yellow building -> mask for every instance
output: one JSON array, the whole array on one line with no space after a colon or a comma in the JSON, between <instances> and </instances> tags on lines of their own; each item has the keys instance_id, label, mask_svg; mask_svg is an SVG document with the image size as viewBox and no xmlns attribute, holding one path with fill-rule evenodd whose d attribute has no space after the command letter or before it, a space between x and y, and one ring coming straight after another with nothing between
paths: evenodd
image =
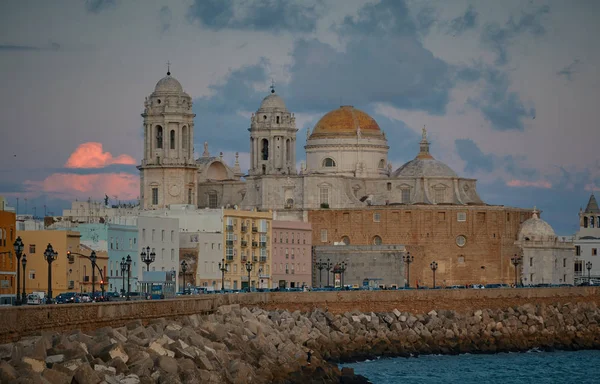
<instances>
[{"instance_id":1,"label":"yellow building","mask_svg":"<svg viewBox=\"0 0 600 384\"><path fill-rule=\"evenodd\" d=\"M91 255L91 250L80 244L80 232L57 230L45 230L43 231L18 231L16 236L20 236L24 244L24 252L27 256L27 262L25 276L27 293L42 291L47 294L48 286L48 264L44 257L44 252L48 244L52 245L54 251L58 253L56 260L52 262L52 296L56 297L60 293L71 291L84 292L91 292L91 261L86 257L75 254L77 253L87 256ZM97 252L97 263L105 277L108 259L106 252ZM101 292L101 277L96 269L96 291ZM67 250L73 253L68 257Z\"/></svg>"},{"instance_id":2,"label":"yellow building","mask_svg":"<svg viewBox=\"0 0 600 384\"><path fill-rule=\"evenodd\" d=\"M224 235L224 257L227 268L225 275L225 288L237 290L248 287L248 273L245 266L248 261L253 266L250 275L250 286L254 288L271 288L271 250L272 212L263 212L225 209L223 213Z\"/></svg>"},{"instance_id":3,"label":"yellow building","mask_svg":"<svg viewBox=\"0 0 600 384\"><path fill-rule=\"evenodd\" d=\"M12 304L15 300L17 279L16 274L17 262L13 248L13 244L16 238L15 234L16 230L16 217L15 213L2 210L0 205L0 305Z\"/></svg>"}]
</instances>

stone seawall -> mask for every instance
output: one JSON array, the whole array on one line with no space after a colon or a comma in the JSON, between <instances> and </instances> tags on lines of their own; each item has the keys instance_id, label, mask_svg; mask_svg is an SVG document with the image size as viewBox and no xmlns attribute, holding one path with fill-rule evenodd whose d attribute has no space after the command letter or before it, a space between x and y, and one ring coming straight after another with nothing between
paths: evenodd
<instances>
[{"instance_id":1,"label":"stone seawall","mask_svg":"<svg viewBox=\"0 0 600 384\"><path fill-rule=\"evenodd\" d=\"M471 309L494 309L521 305L526 303L539 304L548 304L574 302L596 302L600 297L600 287L573 287L571 288L559 288L456 290L345 291L341 292L277 292L218 295L201 295L169 300L118 302L66 305L7 307L0 308L0 343L14 341L24 336L31 335L43 330L62 331L74 329L91 330L105 326L121 326L133 320L140 320L145 323L158 318L177 318L193 314L212 313L222 305L235 304L242 306L258 306L267 310L278 309L309 311L320 308L336 314L354 310L365 312L388 312L396 309L417 314L424 314L433 309L443 309L465 311Z\"/></svg>"},{"instance_id":2,"label":"stone seawall","mask_svg":"<svg viewBox=\"0 0 600 384\"><path fill-rule=\"evenodd\" d=\"M155 319L145 327L139 319L118 328L104 327L91 332L72 331L66 333L44 332L39 336L31 336L14 343L0 345L0 383L36 382L40 376L52 384L69 383L87 384L190 383L367 383L365 379L346 369L339 370L331 361L357 360L379 356L405 356L434 353L490 353L504 351L521 351L536 347L547 349L579 349L600 348L600 311L595 302L550 305L525 305L492 310L486 309L463 311L433 310L426 314L413 314L395 309L391 312L363 313L358 311L336 314L318 309L310 312L275 310L242 307L238 304L221 306L213 314L185 316L179 320ZM312 350L311 364L307 365L307 353Z\"/></svg>"}]
</instances>

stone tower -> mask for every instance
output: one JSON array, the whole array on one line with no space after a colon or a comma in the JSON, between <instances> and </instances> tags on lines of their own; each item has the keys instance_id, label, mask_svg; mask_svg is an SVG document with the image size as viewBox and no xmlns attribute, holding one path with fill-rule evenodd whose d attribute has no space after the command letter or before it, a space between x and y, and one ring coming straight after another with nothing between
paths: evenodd
<instances>
[{"instance_id":1,"label":"stone tower","mask_svg":"<svg viewBox=\"0 0 600 384\"><path fill-rule=\"evenodd\" d=\"M249 172L249 176L268 175L296 175L296 169L296 132L295 117L287 109L283 100L275 93L274 86L271 86L271 94L264 98L259 109L251 118L250 136L251 154L251 162Z\"/></svg>"},{"instance_id":2,"label":"stone tower","mask_svg":"<svg viewBox=\"0 0 600 384\"><path fill-rule=\"evenodd\" d=\"M168 71L165 77L158 81L154 91L144 102L144 113L142 114L144 126L144 154L142 162L138 168L140 172L140 199L142 209L157 209L164 208L172 204L197 204L197 166L194 160L193 114L191 97L183 91L181 84Z\"/></svg>"}]
</instances>

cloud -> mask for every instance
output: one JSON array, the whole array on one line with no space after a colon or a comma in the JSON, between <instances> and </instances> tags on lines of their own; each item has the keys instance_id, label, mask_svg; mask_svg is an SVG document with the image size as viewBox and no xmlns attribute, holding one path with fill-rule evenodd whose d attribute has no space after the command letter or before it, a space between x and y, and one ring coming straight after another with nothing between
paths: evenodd
<instances>
[{"instance_id":1,"label":"cloud","mask_svg":"<svg viewBox=\"0 0 600 384\"><path fill-rule=\"evenodd\" d=\"M367 35L384 36L411 36L413 37L417 35L417 24L411 16L410 11L405 1L401 0L383 0L376 3L368 3L359 9L356 16L346 16L341 24L333 27L342 35L358 35L363 36ZM424 20L427 20L427 12L423 11Z\"/></svg>"},{"instance_id":2,"label":"cloud","mask_svg":"<svg viewBox=\"0 0 600 384\"><path fill-rule=\"evenodd\" d=\"M204 26L213 30L229 29L265 31L272 32L286 31L295 32L311 32L315 30L317 21L320 13L315 5L298 4L291 1L267 0L195 0L188 10L188 18L191 22L198 21Z\"/></svg>"},{"instance_id":3,"label":"cloud","mask_svg":"<svg viewBox=\"0 0 600 384\"><path fill-rule=\"evenodd\" d=\"M56 51L61 49L61 45L58 43L50 41L48 45L44 46L21 45L13 44L4 44L0 45L0 51L8 51L12 52L19 51Z\"/></svg>"},{"instance_id":4,"label":"cloud","mask_svg":"<svg viewBox=\"0 0 600 384\"><path fill-rule=\"evenodd\" d=\"M478 17L479 13L475 9L473 5L469 5L466 11L461 15L455 18L450 21L448 27L447 34L451 34L454 36L461 35L469 30L474 29L478 26Z\"/></svg>"},{"instance_id":5,"label":"cloud","mask_svg":"<svg viewBox=\"0 0 600 384\"><path fill-rule=\"evenodd\" d=\"M96 13L96 14L116 6L117 1L115 0L86 0L86 9L87 11L92 13Z\"/></svg>"},{"instance_id":6,"label":"cloud","mask_svg":"<svg viewBox=\"0 0 600 384\"><path fill-rule=\"evenodd\" d=\"M573 62L559 71L557 73L558 76L564 76L568 81L572 81L574 74L578 73L577 69L580 65L580 61L578 59L574 59Z\"/></svg>"},{"instance_id":7,"label":"cloud","mask_svg":"<svg viewBox=\"0 0 600 384\"><path fill-rule=\"evenodd\" d=\"M490 172L494 170L494 160L493 155L485 155L473 140L469 139L455 139L455 146L458 154L462 160L466 162L465 171L468 172L474 172L480 170Z\"/></svg>"},{"instance_id":8,"label":"cloud","mask_svg":"<svg viewBox=\"0 0 600 384\"><path fill-rule=\"evenodd\" d=\"M519 36L527 33L537 37L545 34L546 30L542 23L542 18L550 12L550 6L544 5L528 13L522 12L521 17L516 21L512 16L504 26L501 26L497 23L489 23L485 25L482 33L481 40L482 44L496 54L496 65L504 65L509 61L508 48L515 40Z\"/></svg>"},{"instance_id":9,"label":"cloud","mask_svg":"<svg viewBox=\"0 0 600 384\"><path fill-rule=\"evenodd\" d=\"M70 156L65 165L66 168L101 168L109 165L116 164L134 165L137 164L136 160L132 157L128 155L122 155L115 157L109 152L103 152L102 143L94 142L80 144L78 147Z\"/></svg>"},{"instance_id":10,"label":"cloud","mask_svg":"<svg viewBox=\"0 0 600 384\"><path fill-rule=\"evenodd\" d=\"M133 200L139 197L139 176L125 173L81 175L61 173L56 173L48 176L42 181L26 181L24 184L27 190L41 194L44 193L54 198L69 199L74 199L76 198L85 199L89 197L94 198L103 198L105 194L112 196L117 196L121 200Z\"/></svg>"},{"instance_id":11,"label":"cloud","mask_svg":"<svg viewBox=\"0 0 600 384\"><path fill-rule=\"evenodd\" d=\"M172 18L172 13L169 7L167 6L163 6L159 11L159 16L158 16L161 29L161 33L164 33L168 31L171 26Z\"/></svg>"},{"instance_id":12,"label":"cloud","mask_svg":"<svg viewBox=\"0 0 600 384\"><path fill-rule=\"evenodd\" d=\"M550 182L541 180L536 181L532 181L522 180L513 179L506 182L506 185L510 187L522 187L543 188L548 189L552 188L552 184Z\"/></svg>"}]
</instances>

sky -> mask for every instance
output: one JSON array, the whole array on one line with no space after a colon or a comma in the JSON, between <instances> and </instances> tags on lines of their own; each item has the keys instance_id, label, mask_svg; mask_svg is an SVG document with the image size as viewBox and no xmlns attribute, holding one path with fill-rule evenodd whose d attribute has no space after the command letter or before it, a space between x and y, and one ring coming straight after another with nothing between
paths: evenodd
<instances>
[{"instance_id":1,"label":"sky","mask_svg":"<svg viewBox=\"0 0 600 384\"><path fill-rule=\"evenodd\" d=\"M600 51L597 47L599 2L592 0L555 1L489 0L301 0L74 0L0 2L0 128L0 192L20 213L59 214L76 199L100 201L107 194L112 203L134 201L139 197L139 165L143 151L142 118L143 102L169 68L194 100L196 156L200 156L205 140L214 156L221 151L231 164L237 151L244 170L249 159L249 119L273 84L297 119L297 160L303 160L306 134L327 111L350 104L372 115L385 132L390 148L388 157L394 169L415 157L422 127L426 125L433 155L453 168L462 177L477 178L479 195L489 204L538 209L559 235L570 235L578 230L578 213L594 190L600 190L600 131L596 110L600 96Z\"/></svg>"}]
</instances>

